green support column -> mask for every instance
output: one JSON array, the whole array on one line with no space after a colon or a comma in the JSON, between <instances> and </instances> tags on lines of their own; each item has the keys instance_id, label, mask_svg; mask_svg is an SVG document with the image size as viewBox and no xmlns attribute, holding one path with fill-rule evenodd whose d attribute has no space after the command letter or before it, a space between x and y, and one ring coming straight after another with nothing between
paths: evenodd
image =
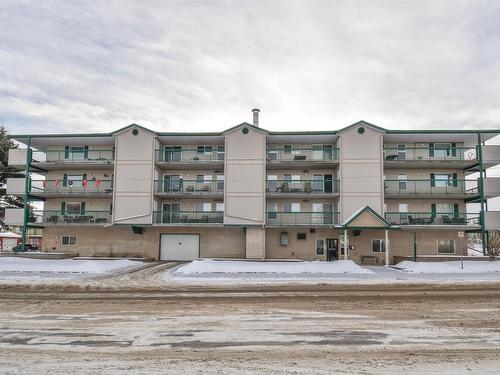
<instances>
[{"instance_id":1,"label":"green support column","mask_svg":"<svg viewBox=\"0 0 500 375\"><path fill-rule=\"evenodd\" d=\"M25 178L24 201L24 206L23 211L24 209L22 232L22 243L21 248L22 252L26 251L26 243L27 227L29 216L29 206L30 196L29 192L30 178L30 169L32 158L31 141L31 137L29 137L28 140L26 157L25 170Z\"/></svg>"},{"instance_id":2,"label":"green support column","mask_svg":"<svg viewBox=\"0 0 500 375\"><path fill-rule=\"evenodd\" d=\"M484 188L483 175L484 173L482 151L481 134L480 132L476 133L478 138L477 151L479 162L479 174L480 172L479 181L480 205L481 205L480 212L481 237L482 239L483 255L487 255L487 239L484 218L485 220L484 209L485 211Z\"/></svg>"},{"instance_id":3,"label":"green support column","mask_svg":"<svg viewBox=\"0 0 500 375\"><path fill-rule=\"evenodd\" d=\"M413 232L413 254L414 260L416 263L417 259L417 247L416 232Z\"/></svg>"}]
</instances>

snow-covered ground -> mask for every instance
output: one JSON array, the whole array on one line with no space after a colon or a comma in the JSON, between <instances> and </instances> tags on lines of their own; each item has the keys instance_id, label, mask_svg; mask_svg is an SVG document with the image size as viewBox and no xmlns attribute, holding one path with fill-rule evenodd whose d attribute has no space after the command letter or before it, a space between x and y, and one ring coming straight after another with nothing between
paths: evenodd
<instances>
[{"instance_id":1,"label":"snow-covered ground","mask_svg":"<svg viewBox=\"0 0 500 375\"><path fill-rule=\"evenodd\" d=\"M223 261L204 259L202 260L195 260L188 264L177 269L174 273L176 275L187 276L203 274L207 275L212 274L271 274L286 275L309 274L320 274L371 273L373 271L361 267L349 260L342 260L334 262L309 261L299 262L267 262L245 261Z\"/></svg>"},{"instance_id":2,"label":"snow-covered ground","mask_svg":"<svg viewBox=\"0 0 500 375\"><path fill-rule=\"evenodd\" d=\"M62 259L55 260L37 259L31 259L15 257L0 257L0 280L25 279L47 279L54 278L58 279L63 278L67 279L94 276L106 274L125 269L142 265L140 262L122 259L116 260L84 260Z\"/></svg>"},{"instance_id":3,"label":"snow-covered ground","mask_svg":"<svg viewBox=\"0 0 500 375\"><path fill-rule=\"evenodd\" d=\"M473 273L477 274L482 273L500 272L500 261L464 261L463 264L459 261L437 262L423 262L403 261L395 266L395 267L404 271L414 273L437 274L469 273Z\"/></svg>"}]
</instances>

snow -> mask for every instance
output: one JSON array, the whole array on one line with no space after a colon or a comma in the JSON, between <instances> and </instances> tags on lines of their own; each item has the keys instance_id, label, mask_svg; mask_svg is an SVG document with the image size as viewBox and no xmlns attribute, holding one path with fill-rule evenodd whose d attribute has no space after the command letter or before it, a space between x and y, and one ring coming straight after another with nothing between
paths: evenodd
<instances>
[{"instance_id":1,"label":"snow","mask_svg":"<svg viewBox=\"0 0 500 375\"><path fill-rule=\"evenodd\" d=\"M315 261L309 262L305 261L301 262L268 262L246 261L220 261L205 259L201 260L195 260L188 264L179 268L173 272L176 275L211 274L276 274L285 275L308 274L318 274L371 273L373 272L361 267L349 260L341 260L333 262Z\"/></svg>"},{"instance_id":2,"label":"snow","mask_svg":"<svg viewBox=\"0 0 500 375\"><path fill-rule=\"evenodd\" d=\"M7 231L9 232L0 232L0 237L7 238L20 238L21 236L21 235L11 232Z\"/></svg>"},{"instance_id":3,"label":"snow","mask_svg":"<svg viewBox=\"0 0 500 375\"><path fill-rule=\"evenodd\" d=\"M84 260L62 259L55 260L35 259L30 259L15 257L0 257L0 277L5 273L65 273L88 274L96 275L103 274L138 265L142 263L125 259L115 260Z\"/></svg>"},{"instance_id":4,"label":"snow","mask_svg":"<svg viewBox=\"0 0 500 375\"><path fill-rule=\"evenodd\" d=\"M415 273L440 274L463 273L483 273L500 272L500 261L463 261L463 269L461 269L461 261L433 262L423 262L403 261L393 267L403 270L405 272Z\"/></svg>"}]
</instances>

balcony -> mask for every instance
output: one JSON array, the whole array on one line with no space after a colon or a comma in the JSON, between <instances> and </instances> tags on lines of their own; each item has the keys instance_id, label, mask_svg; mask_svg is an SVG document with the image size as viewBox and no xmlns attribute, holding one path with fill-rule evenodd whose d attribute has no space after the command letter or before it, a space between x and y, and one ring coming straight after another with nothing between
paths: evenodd
<instances>
[{"instance_id":1,"label":"balcony","mask_svg":"<svg viewBox=\"0 0 500 375\"><path fill-rule=\"evenodd\" d=\"M88 196L103 197L112 196L113 190L113 180L94 180L86 181L77 180L79 181L63 180L31 180L29 190L32 195L46 197L65 197L69 196L74 197L83 197Z\"/></svg>"},{"instance_id":2,"label":"balcony","mask_svg":"<svg viewBox=\"0 0 500 375\"><path fill-rule=\"evenodd\" d=\"M187 166L196 166L196 168L215 168L213 167L223 168L224 164L224 150L223 146L212 146L214 147L201 146L194 148L188 148L180 146L165 146L167 147L155 151L156 155L155 159L158 166L161 167L168 167L168 169L180 169Z\"/></svg>"},{"instance_id":3,"label":"balcony","mask_svg":"<svg viewBox=\"0 0 500 375\"><path fill-rule=\"evenodd\" d=\"M60 210L35 210L30 212L28 220L28 225L33 226L58 225L103 225L111 222L111 212L106 211L61 212ZM9 211L6 210L6 224L11 225L23 225L23 209L9 209Z\"/></svg>"},{"instance_id":4,"label":"balcony","mask_svg":"<svg viewBox=\"0 0 500 375\"><path fill-rule=\"evenodd\" d=\"M290 197L306 195L335 195L339 193L339 180L334 180L319 179L317 180L267 180L266 185L266 191L268 196L283 196Z\"/></svg>"},{"instance_id":5,"label":"balcony","mask_svg":"<svg viewBox=\"0 0 500 375\"><path fill-rule=\"evenodd\" d=\"M69 147L68 149L56 150L47 150L46 152L38 151L32 151L32 165L45 170L60 169L63 165L65 169L77 169L81 168L94 169L111 169L114 161L114 149L89 149L86 147ZM27 149L11 149L9 152L9 165L24 169L26 160Z\"/></svg>"},{"instance_id":6,"label":"balcony","mask_svg":"<svg viewBox=\"0 0 500 375\"><path fill-rule=\"evenodd\" d=\"M155 180L155 195L174 196L199 196L208 197L210 196L219 197L223 196L224 190L224 181L222 180L207 181L191 180L180 180Z\"/></svg>"},{"instance_id":7,"label":"balcony","mask_svg":"<svg viewBox=\"0 0 500 375\"><path fill-rule=\"evenodd\" d=\"M267 148L267 165L268 169L278 168L295 167L303 168L301 167L323 166L331 164L337 164L338 162L339 150L328 145L326 146L321 146L299 147L292 146L288 147L273 147L271 146Z\"/></svg>"},{"instance_id":8,"label":"balcony","mask_svg":"<svg viewBox=\"0 0 500 375\"><path fill-rule=\"evenodd\" d=\"M322 212L282 212L268 211L266 214L267 219L266 224L270 226L311 226L334 225L339 223L339 212L326 211Z\"/></svg>"},{"instance_id":9,"label":"balcony","mask_svg":"<svg viewBox=\"0 0 500 375\"><path fill-rule=\"evenodd\" d=\"M460 180L456 179L438 180L440 179L428 180L424 179L422 180L384 180L384 187L385 197L402 197L413 198L425 196L441 196L451 198L471 198L479 196L478 181L476 180Z\"/></svg>"},{"instance_id":10,"label":"balcony","mask_svg":"<svg viewBox=\"0 0 500 375\"><path fill-rule=\"evenodd\" d=\"M385 217L392 225L408 225L431 226L451 225L455 226L480 227L479 220L479 216L476 214L472 214L452 212L434 212L436 213L428 212L385 212Z\"/></svg>"},{"instance_id":11,"label":"balcony","mask_svg":"<svg viewBox=\"0 0 500 375\"><path fill-rule=\"evenodd\" d=\"M167 225L197 225L218 224L222 224L223 222L224 213L221 211L154 211L154 224Z\"/></svg>"},{"instance_id":12,"label":"balcony","mask_svg":"<svg viewBox=\"0 0 500 375\"><path fill-rule=\"evenodd\" d=\"M407 147L403 149L395 147L384 147L384 164L385 168L400 168L404 165L405 168L455 168L464 169L477 164L476 149L468 147L447 147Z\"/></svg>"}]
</instances>

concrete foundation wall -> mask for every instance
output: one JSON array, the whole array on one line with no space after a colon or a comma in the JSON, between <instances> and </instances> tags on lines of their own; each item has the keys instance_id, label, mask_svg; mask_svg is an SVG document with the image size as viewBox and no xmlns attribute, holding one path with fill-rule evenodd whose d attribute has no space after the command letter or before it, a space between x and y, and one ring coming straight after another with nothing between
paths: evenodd
<instances>
[{"instance_id":1,"label":"concrete foundation wall","mask_svg":"<svg viewBox=\"0 0 500 375\"><path fill-rule=\"evenodd\" d=\"M43 251L53 251L74 252L84 256L141 256L159 259L160 234L200 234L200 256L208 258L245 258L245 238L242 228L187 228L147 227L142 235L133 233L131 227L118 227L108 228L100 227L66 226L61 225L57 226L49 226L44 229ZM77 246L61 246L61 239L62 235L73 235L77 237Z\"/></svg>"}]
</instances>

